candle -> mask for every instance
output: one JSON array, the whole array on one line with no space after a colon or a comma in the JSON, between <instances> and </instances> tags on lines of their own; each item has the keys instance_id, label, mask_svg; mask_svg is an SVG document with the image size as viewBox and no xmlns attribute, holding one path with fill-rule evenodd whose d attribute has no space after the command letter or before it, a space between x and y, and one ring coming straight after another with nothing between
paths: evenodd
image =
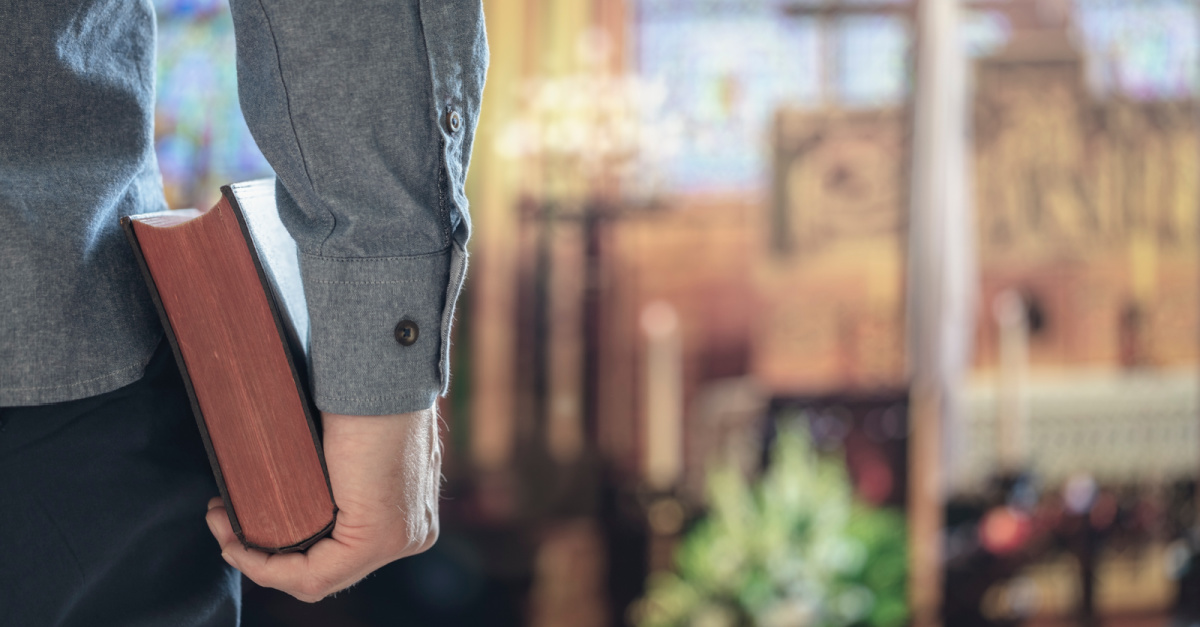
<instances>
[{"instance_id":1,"label":"candle","mask_svg":"<svg viewBox=\"0 0 1200 627\"><path fill-rule=\"evenodd\" d=\"M641 314L641 327L646 339L645 376L645 401L643 462L644 478L652 488L662 490L669 489L677 483L683 471L682 420L683 406L682 346L678 315L674 307L664 301L656 301L644 307Z\"/></svg>"}]
</instances>

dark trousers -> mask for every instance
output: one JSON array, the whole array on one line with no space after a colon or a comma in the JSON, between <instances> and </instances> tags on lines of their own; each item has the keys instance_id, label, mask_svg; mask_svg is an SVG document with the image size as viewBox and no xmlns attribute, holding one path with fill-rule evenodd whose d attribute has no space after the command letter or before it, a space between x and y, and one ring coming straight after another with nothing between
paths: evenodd
<instances>
[{"instance_id":1,"label":"dark trousers","mask_svg":"<svg viewBox=\"0 0 1200 627\"><path fill-rule=\"evenodd\" d=\"M240 576L225 564L205 522L206 501L218 493L170 347L162 343L139 382L96 397L43 406L0 408L0 626L87 625L237 626L241 599Z\"/></svg>"}]
</instances>

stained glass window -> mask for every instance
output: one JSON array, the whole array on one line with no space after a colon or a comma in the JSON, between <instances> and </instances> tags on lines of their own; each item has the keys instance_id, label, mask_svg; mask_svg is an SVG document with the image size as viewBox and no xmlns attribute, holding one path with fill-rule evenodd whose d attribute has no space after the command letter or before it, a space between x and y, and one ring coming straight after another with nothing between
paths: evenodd
<instances>
[{"instance_id":1,"label":"stained glass window","mask_svg":"<svg viewBox=\"0 0 1200 627\"><path fill-rule=\"evenodd\" d=\"M158 54L156 126L156 148L168 202L173 207L205 207L214 202L220 186L232 182L270 175L271 171L254 142L241 114L237 95L234 33L227 0L155 0L158 17Z\"/></svg>"},{"instance_id":2,"label":"stained glass window","mask_svg":"<svg viewBox=\"0 0 1200 627\"><path fill-rule=\"evenodd\" d=\"M838 48L836 58L838 65L837 91L839 103L848 107L886 107L900 104L907 94L908 76L906 67L909 37L905 21L894 16L866 15L841 18L837 23L836 33Z\"/></svg>"},{"instance_id":3,"label":"stained glass window","mask_svg":"<svg viewBox=\"0 0 1200 627\"><path fill-rule=\"evenodd\" d=\"M966 47L967 54L971 57L984 57L995 53L1004 47L1010 39L1012 28L1010 21L1003 12L992 10L968 10L962 14L961 36Z\"/></svg>"},{"instance_id":4,"label":"stained glass window","mask_svg":"<svg viewBox=\"0 0 1200 627\"><path fill-rule=\"evenodd\" d=\"M683 153L670 164L670 187L679 192L735 191L764 189L768 171L768 134L774 113L781 107L814 108L827 105L854 108L895 106L908 94L907 51L910 37L902 17L871 13L867 8L886 8L905 0L854 0L855 14L835 17L813 9L818 5L837 5L837 0L785 2L778 0L642 0L638 5L638 71L667 87L666 108L684 121Z\"/></svg>"},{"instance_id":5,"label":"stained glass window","mask_svg":"<svg viewBox=\"0 0 1200 627\"><path fill-rule=\"evenodd\" d=\"M1077 0L1077 25L1088 61L1088 81L1093 90L1100 95L1119 93L1141 100L1173 100L1196 96L1200 87L1200 10L1193 0L1145 0L1138 2L1123 0Z\"/></svg>"}]
</instances>

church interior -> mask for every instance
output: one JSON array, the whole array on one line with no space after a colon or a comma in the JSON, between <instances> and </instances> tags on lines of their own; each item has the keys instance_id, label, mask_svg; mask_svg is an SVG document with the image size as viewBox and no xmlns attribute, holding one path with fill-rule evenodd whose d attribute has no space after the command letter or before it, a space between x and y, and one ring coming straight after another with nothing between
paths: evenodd
<instances>
[{"instance_id":1,"label":"church interior","mask_svg":"<svg viewBox=\"0 0 1200 627\"><path fill-rule=\"evenodd\" d=\"M483 0L492 56L467 187L473 224L470 271L455 322L450 393L440 402L445 448L441 538L428 553L392 564L351 590L311 607L246 582L245 625L528 625L533 627L1182 626L1200 621L1200 189L1200 4L1183 0ZM171 208L211 206L221 184L271 175L238 113L232 25L225 0L156 0L160 37L156 145Z\"/></svg>"}]
</instances>

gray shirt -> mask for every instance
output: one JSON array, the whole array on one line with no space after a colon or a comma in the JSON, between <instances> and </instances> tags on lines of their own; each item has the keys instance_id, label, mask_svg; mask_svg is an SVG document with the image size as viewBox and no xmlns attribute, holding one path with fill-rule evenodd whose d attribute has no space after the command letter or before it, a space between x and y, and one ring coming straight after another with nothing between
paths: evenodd
<instances>
[{"instance_id":1,"label":"gray shirt","mask_svg":"<svg viewBox=\"0 0 1200 627\"><path fill-rule=\"evenodd\" d=\"M354 414L395 414L429 407L447 384L450 321L465 272L469 217L464 187L488 57L481 0L233 0L240 102L252 135L277 174L276 195L281 219L297 242L310 318L310 370L317 406L324 411ZM0 406L43 404L97 395L137 380L163 333L118 219L124 215L166 209L153 144L155 18L150 0L0 0L0 316ZM393 331L400 320L415 321L420 334L411 347L397 343Z\"/></svg>"}]
</instances>

